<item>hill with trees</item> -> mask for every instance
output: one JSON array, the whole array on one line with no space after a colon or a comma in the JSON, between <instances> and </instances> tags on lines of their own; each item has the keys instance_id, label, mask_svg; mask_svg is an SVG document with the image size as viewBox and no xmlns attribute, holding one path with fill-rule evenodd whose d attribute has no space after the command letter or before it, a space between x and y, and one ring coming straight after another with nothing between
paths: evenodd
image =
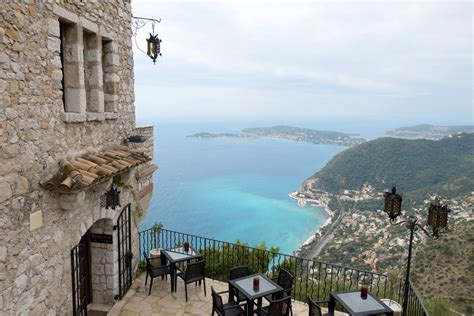
<instances>
[{"instance_id":1,"label":"hill with trees","mask_svg":"<svg viewBox=\"0 0 474 316\"><path fill-rule=\"evenodd\" d=\"M431 311L437 305L442 305L451 306L455 310L472 316L474 312L474 298L472 294L474 290L474 221L463 221L451 227L449 233L437 240L427 240L425 246L420 248L414 257L412 278L418 289L425 297L432 298L426 302ZM444 316L455 315L449 311L445 311L439 314ZM437 313L430 313L434 315Z\"/></svg>"},{"instance_id":2,"label":"hill with trees","mask_svg":"<svg viewBox=\"0 0 474 316\"><path fill-rule=\"evenodd\" d=\"M340 153L331 159L324 168L305 181L307 183L312 183L313 188L335 194L339 194L344 190L357 190L365 183L369 184L377 191L382 191L394 185L408 198L414 200L422 199L428 194L438 194L448 198L456 197L470 193L474 187L474 134L463 133L435 141L424 139L413 140L393 138L380 138L351 147Z\"/></svg>"}]
</instances>

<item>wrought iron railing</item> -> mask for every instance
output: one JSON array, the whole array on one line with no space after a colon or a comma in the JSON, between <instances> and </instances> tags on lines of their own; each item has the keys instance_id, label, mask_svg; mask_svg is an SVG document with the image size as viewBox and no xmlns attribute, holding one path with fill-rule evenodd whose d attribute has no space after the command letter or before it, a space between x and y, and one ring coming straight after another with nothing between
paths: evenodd
<instances>
[{"instance_id":1,"label":"wrought iron railing","mask_svg":"<svg viewBox=\"0 0 474 316\"><path fill-rule=\"evenodd\" d=\"M415 288L410 280L409 282L408 299L407 311L408 310L407 316L418 315L424 315L429 316L429 312L423 304L421 297Z\"/></svg>"},{"instance_id":2,"label":"wrought iron railing","mask_svg":"<svg viewBox=\"0 0 474 316\"><path fill-rule=\"evenodd\" d=\"M153 248L172 248L183 244L187 241L204 256L206 263L206 277L221 281L227 281L230 268L245 265L249 267L252 272L261 272L266 274L270 277L276 277L280 268L284 268L290 271L295 278L292 294L293 298L305 302L308 296L321 301L328 300L330 291L341 291L361 288L362 283L367 285L370 291L380 298L388 298L398 302L403 300L403 282L399 280L390 280L388 275L321 261L307 259L248 246L244 244L226 242L184 233L163 229L150 228L139 233L140 258L144 259L142 254L147 253ZM409 316L428 316L428 313L422 303L420 297L412 286L410 286L409 301Z\"/></svg>"}]
</instances>

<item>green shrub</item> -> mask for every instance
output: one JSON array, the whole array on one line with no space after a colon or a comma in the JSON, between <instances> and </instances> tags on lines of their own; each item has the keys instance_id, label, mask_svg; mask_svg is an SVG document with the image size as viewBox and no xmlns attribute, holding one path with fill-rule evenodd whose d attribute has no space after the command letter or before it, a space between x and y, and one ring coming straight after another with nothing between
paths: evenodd
<instances>
[{"instance_id":1,"label":"green shrub","mask_svg":"<svg viewBox=\"0 0 474 316\"><path fill-rule=\"evenodd\" d=\"M140 260L138 264L138 269L137 267L136 275L137 277L141 275L142 273L146 271L147 265L145 260Z\"/></svg>"},{"instance_id":2,"label":"green shrub","mask_svg":"<svg viewBox=\"0 0 474 316\"><path fill-rule=\"evenodd\" d=\"M466 312L468 315L472 315L474 311L474 309L472 305L467 305L466 308Z\"/></svg>"},{"instance_id":3,"label":"green shrub","mask_svg":"<svg viewBox=\"0 0 474 316\"><path fill-rule=\"evenodd\" d=\"M426 306L430 314L430 316L454 316L455 314L450 310L449 305L445 300L437 298L430 299L432 300L427 301Z\"/></svg>"}]
</instances>

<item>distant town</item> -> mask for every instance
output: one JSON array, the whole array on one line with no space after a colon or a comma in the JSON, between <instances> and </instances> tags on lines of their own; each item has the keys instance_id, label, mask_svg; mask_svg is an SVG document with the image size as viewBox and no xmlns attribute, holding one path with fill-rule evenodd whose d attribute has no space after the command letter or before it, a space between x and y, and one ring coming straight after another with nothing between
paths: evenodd
<instances>
[{"instance_id":1,"label":"distant town","mask_svg":"<svg viewBox=\"0 0 474 316\"><path fill-rule=\"evenodd\" d=\"M354 209L348 211L341 208L330 211L331 223L336 223L335 225L327 226L317 233L313 239L301 247L297 254L306 257L313 257L317 255L323 259L364 267L373 271L394 269L404 257L408 240L408 236L404 230L391 228L386 214L379 208L362 210ZM344 190L342 194L336 195L320 190L313 189L309 186L301 191L294 192L293 196L304 203L327 208L331 200L348 201L356 202L374 200L380 200L380 205L384 204L382 192L375 192L371 184L365 184L358 190ZM465 221L470 221L474 219L474 191L469 196L459 197L441 201L450 205L452 212L450 218L450 225ZM423 201L423 206L414 209L414 215L421 215L433 200L434 196ZM355 247L358 251L350 251ZM341 255L337 258L330 258L330 257Z\"/></svg>"},{"instance_id":2,"label":"distant town","mask_svg":"<svg viewBox=\"0 0 474 316\"><path fill-rule=\"evenodd\" d=\"M458 126L440 126L425 124L421 124L414 126L397 128L397 129L390 131L386 133L387 136L400 138L411 139L425 139L438 140L451 135L462 133L474 133L474 125Z\"/></svg>"}]
</instances>

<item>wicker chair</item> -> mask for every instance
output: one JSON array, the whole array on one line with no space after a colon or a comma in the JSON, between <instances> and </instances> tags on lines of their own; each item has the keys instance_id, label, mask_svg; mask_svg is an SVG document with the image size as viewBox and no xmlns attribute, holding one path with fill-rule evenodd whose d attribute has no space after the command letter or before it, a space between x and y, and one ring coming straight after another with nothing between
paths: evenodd
<instances>
[{"instance_id":1,"label":"wicker chair","mask_svg":"<svg viewBox=\"0 0 474 316\"><path fill-rule=\"evenodd\" d=\"M279 285L283 288L283 291L272 295L270 296L265 296L268 301L289 297L291 298L293 282L294 278L292 275L288 270L284 269L280 269L278 278L273 280ZM290 298L289 305L289 309L292 316L293 314L291 302Z\"/></svg>"},{"instance_id":2,"label":"wicker chair","mask_svg":"<svg viewBox=\"0 0 474 316\"><path fill-rule=\"evenodd\" d=\"M181 271L177 273L177 277L180 277L184 281L186 302L188 301L187 288L187 284L201 282L202 280L204 287L204 295L206 296L205 272L205 260L200 260L200 261L188 263L185 272Z\"/></svg>"},{"instance_id":3,"label":"wicker chair","mask_svg":"<svg viewBox=\"0 0 474 316\"><path fill-rule=\"evenodd\" d=\"M152 259L148 258L150 257L145 256L147 267L146 272L146 276L145 284L146 286L147 282L149 276L151 280L150 282L149 295L151 294L151 291L153 283L153 279L161 276L163 280L167 275L171 273L171 271L170 266L166 264L166 259L164 256L160 256L160 265L154 264L152 264Z\"/></svg>"},{"instance_id":4,"label":"wicker chair","mask_svg":"<svg viewBox=\"0 0 474 316\"><path fill-rule=\"evenodd\" d=\"M212 316L216 313L220 316L232 316L245 315L246 313L245 309L242 308L243 307L245 308L245 304L239 304L234 301L230 300L230 295L229 291L220 292L216 292L211 285L212 299L213 303L212 308ZM229 293L229 302L224 305L221 294L225 293Z\"/></svg>"},{"instance_id":5,"label":"wicker chair","mask_svg":"<svg viewBox=\"0 0 474 316\"><path fill-rule=\"evenodd\" d=\"M256 311L255 311L257 315L264 316L288 316L289 314L291 303L291 296L287 296L282 298L274 300L269 300L270 304L264 307L262 307L257 304L254 305L257 307Z\"/></svg>"},{"instance_id":6,"label":"wicker chair","mask_svg":"<svg viewBox=\"0 0 474 316\"><path fill-rule=\"evenodd\" d=\"M328 301L315 301L309 296L308 296L309 316L331 316L334 314L332 313L322 313L321 306L322 304L326 304L330 302Z\"/></svg>"},{"instance_id":7,"label":"wicker chair","mask_svg":"<svg viewBox=\"0 0 474 316\"><path fill-rule=\"evenodd\" d=\"M229 270L229 280L232 280L250 275L250 271L248 267L249 266L239 266L241 267L236 267ZM235 301L239 303L243 301L246 301L246 297L236 289L229 283L229 300L231 300Z\"/></svg>"}]
</instances>

